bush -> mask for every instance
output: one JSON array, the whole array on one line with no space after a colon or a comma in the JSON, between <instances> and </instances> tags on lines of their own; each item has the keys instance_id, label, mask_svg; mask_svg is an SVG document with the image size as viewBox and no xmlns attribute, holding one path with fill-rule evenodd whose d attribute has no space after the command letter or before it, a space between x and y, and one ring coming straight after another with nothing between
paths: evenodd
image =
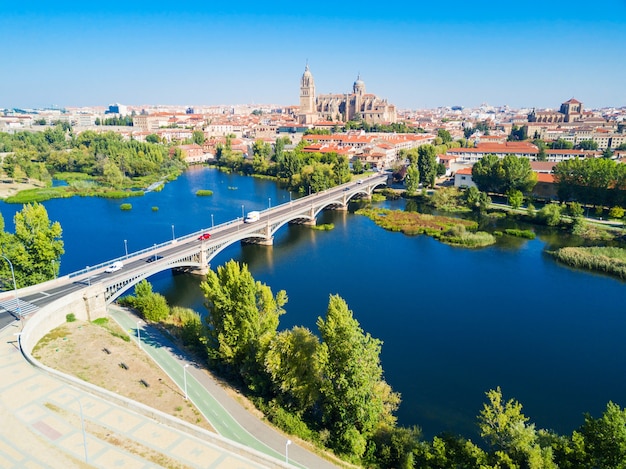
<instances>
[{"instance_id":1,"label":"bush","mask_svg":"<svg viewBox=\"0 0 626 469\"><path fill-rule=\"evenodd\" d=\"M535 239L536 236L534 232L530 230L510 229L505 229L505 233L511 236L514 236L529 239Z\"/></svg>"},{"instance_id":2,"label":"bush","mask_svg":"<svg viewBox=\"0 0 626 469\"><path fill-rule=\"evenodd\" d=\"M153 212L157 212L159 209L159 207L157 206L153 206L152 209Z\"/></svg>"},{"instance_id":3,"label":"bush","mask_svg":"<svg viewBox=\"0 0 626 469\"><path fill-rule=\"evenodd\" d=\"M66 321L69 322L74 322L76 321L76 317L74 313L70 313L66 315Z\"/></svg>"},{"instance_id":4,"label":"bush","mask_svg":"<svg viewBox=\"0 0 626 469\"><path fill-rule=\"evenodd\" d=\"M542 220L546 225L551 226L556 226L560 224L561 218L561 207L556 204L548 204L541 209L537 214L540 220Z\"/></svg>"},{"instance_id":5,"label":"bush","mask_svg":"<svg viewBox=\"0 0 626 469\"><path fill-rule=\"evenodd\" d=\"M120 205L120 209L124 211L130 211L132 208L132 204L128 203L124 203Z\"/></svg>"},{"instance_id":6,"label":"bush","mask_svg":"<svg viewBox=\"0 0 626 469\"><path fill-rule=\"evenodd\" d=\"M211 196L213 195L213 191L209 190L197 190L196 192L196 196Z\"/></svg>"},{"instance_id":7,"label":"bush","mask_svg":"<svg viewBox=\"0 0 626 469\"><path fill-rule=\"evenodd\" d=\"M609 215L608 213L609 218L620 219L624 217L624 212L625 212L623 208L618 206L613 206L609 211Z\"/></svg>"}]
</instances>

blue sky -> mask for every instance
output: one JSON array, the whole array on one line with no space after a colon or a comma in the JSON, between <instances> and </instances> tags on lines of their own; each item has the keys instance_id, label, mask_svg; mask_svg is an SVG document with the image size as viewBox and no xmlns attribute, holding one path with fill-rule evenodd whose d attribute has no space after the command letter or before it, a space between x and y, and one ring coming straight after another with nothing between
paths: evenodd
<instances>
[{"instance_id":1,"label":"blue sky","mask_svg":"<svg viewBox=\"0 0 626 469\"><path fill-rule=\"evenodd\" d=\"M155 104L204 105L257 103L295 106L299 101L299 81L307 61L314 76L317 94L349 92L359 73L367 89L403 109L430 108L453 105L472 107L483 103L521 107L555 107L573 96L589 107L626 106L626 0L609 0L597 3L554 0L515 2L391 2L285 2L215 2L190 0L179 2L109 0L101 2L0 2L0 46L3 69L0 74L0 107L91 106L118 103L132 105Z\"/></svg>"}]
</instances>

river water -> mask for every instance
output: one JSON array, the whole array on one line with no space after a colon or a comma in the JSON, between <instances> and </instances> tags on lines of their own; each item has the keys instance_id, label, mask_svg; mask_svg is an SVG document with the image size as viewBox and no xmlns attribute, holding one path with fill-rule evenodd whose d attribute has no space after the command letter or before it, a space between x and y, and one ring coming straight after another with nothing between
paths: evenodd
<instances>
[{"instance_id":1,"label":"river water","mask_svg":"<svg viewBox=\"0 0 626 469\"><path fill-rule=\"evenodd\" d=\"M425 236L411 237L383 230L364 217L344 212L325 212L318 217L318 223L335 223L334 231L316 231L304 226L283 227L276 235L273 247L232 245L211 262L213 267L232 259L247 263L256 279L268 284L275 293L284 288L290 298L279 329L302 325L316 332L316 318L325 314L330 293L343 296L364 330L384 342L381 356L386 380L403 396L397 419L401 425L419 425L428 439L443 430L478 439L476 418L485 400L485 392L500 385L505 397L520 400L525 414L539 427L569 433L582 424L585 411L599 417L609 400L626 406L626 315L623 307L625 286L620 280L561 267L543 252L556 239L552 233L541 234L533 241L502 237L495 246L477 250L450 247ZM210 168L193 168L159 192L124 200L78 197L44 202L51 219L62 224L66 253L61 260L61 275L99 263L135 250L242 216L242 211L259 210L289 201L290 193L271 181L222 173ZM203 301L198 288L200 278L192 275L177 275L167 272L149 279L171 304L191 307L204 314ZM13 230L13 214L22 207L0 203L8 232ZM212 189L213 197L194 196L197 189ZM404 208L405 201L384 203L393 208ZM124 201L134 206L128 213L118 208Z\"/></svg>"}]
</instances>

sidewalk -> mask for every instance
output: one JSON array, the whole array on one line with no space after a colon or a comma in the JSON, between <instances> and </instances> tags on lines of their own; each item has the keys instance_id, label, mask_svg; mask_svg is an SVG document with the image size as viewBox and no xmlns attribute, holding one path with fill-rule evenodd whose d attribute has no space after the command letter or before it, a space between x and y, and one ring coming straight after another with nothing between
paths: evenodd
<instances>
[{"instance_id":1,"label":"sidewalk","mask_svg":"<svg viewBox=\"0 0 626 469\"><path fill-rule=\"evenodd\" d=\"M84 468L88 467L109 468L113 467L147 469L161 466L170 467L208 467L220 469L240 468L259 469L269 467L284 467L282 462L263 464L249 460L243 451L239 454L228 451L206 439L201 439L183 431L162 424L146 416L118 406L75 387L30 365L19 351L16 334L20 328L11 325L0 332L0 401L0 468Z\"/></svg>"}]
</instances>

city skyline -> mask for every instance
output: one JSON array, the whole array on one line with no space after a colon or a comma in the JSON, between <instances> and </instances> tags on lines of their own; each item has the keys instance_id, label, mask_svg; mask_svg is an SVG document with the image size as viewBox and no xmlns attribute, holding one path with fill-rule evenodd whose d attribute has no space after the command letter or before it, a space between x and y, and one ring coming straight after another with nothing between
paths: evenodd
<instances>
[{"instance_id":1,"label":"city skyline","mask_svg":"<svg viewBox=\"0 0 626 469\"><path fill-rule=\"evenodd\" d=\"M572 96L584 102L587 109L626 106L623 78L626 74L621 48L626 41L626 0L604 1L603 10L591 11L583 4L560 1L543 3L533 0L523 5L480 4L480 8L454 0L442 7L414 3L383 10L356 4L336 4L324 1L313 4L277 2L267 5L239 1L235 10L227 4L212 5L194 0L185 3L183 12L170 3L160 1L123 3L116 0L101 4L59 5L47 2L0 5L0 39L6 68L0 81L0 108L80 107L101 106L117 102L133 106L148 104L199 105L273 104L286 106L299 104L299 81L307 63L314 74L318 93L348 93L358 75L367 84L367 90L403 110L457 105L477 108L481 103L518 108L555 108Z\"/></svg>"}]
</instances>

